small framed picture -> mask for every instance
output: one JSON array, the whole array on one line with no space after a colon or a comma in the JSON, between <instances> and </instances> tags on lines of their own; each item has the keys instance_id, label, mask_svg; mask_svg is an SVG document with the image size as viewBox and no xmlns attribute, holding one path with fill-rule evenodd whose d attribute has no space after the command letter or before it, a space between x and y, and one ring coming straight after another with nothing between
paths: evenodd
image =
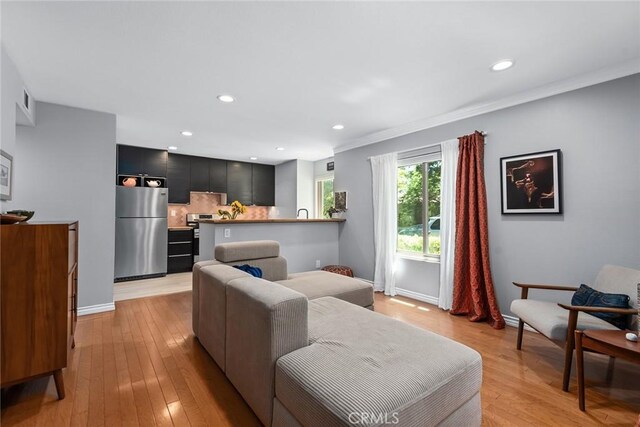
<instances>
[{"instance_id":1,"label":"small framed picture","mask_svg":"<svg viewBox=\"0 0 640 427\"><path fill-rule=\"evenodd\" d=\"M333 171L334 169L334 163L333 161L331 162L327 162L326 166L326 170L329 171Z\"/></svg>"},{"instance_id":2,"label":"small framed picture","mask_svg":"<svg viewBox=\"0 0 640 427\"><path fill-rule=\"evenodd\" d=\"M501 192L502 214L562 214L561 155L561 150L551 150L543 152L532 153L500 158L501 176Z\"/></svg>"},{"instance_id":3,"label":"small framed picture","mask_svg":"<svg viewBox=\"0 0 640 427\"><path fill-rule=\"evenodd\" d=\"M13 161L13 157L4 151L0 149L0 200L11 200L12 194L11 190L12 190Z\"/></svg>"},{"instance_id":4,"label":"small framed picture","mask_svg":"<svg viewBox=\"0 0 640 427\"><path fill-rule=\"evenodd\" d=\"M347 209L347 194L344 190L343 192L335 192L334 195L334 204L336 209L340 211L346 211Z\"/></svg>"}]
</instances>

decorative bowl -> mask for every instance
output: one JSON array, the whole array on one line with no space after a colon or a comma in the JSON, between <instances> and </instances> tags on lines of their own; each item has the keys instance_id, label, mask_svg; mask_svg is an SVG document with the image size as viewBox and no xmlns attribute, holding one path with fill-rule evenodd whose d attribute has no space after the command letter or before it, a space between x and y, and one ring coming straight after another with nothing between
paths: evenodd
<instances>
[{"instance_id":1,"label":"decorative bowl","mask_svg":"<svg viewBox=\"0 0 640 427\"><path fill-rule=\"evenodd\" d=\"M21 222L26 220L26 216L21 216L10 214L0 214L0 223L3 224L13 224Z\"/></svg>"},{"instance_id":2,"label":"decorative bowl","mask_svg":"<svg viewBox=\"0 0 640 427\"><path fill-rule=\"evenodd\" d=\"M25 219L20 222L31 220L30 219L34 216L35 212L36 211L22 210L10 210L12 211L8 211L5 213L18 216L22 216L26 217Z\"/></svg>"}]
</instances>

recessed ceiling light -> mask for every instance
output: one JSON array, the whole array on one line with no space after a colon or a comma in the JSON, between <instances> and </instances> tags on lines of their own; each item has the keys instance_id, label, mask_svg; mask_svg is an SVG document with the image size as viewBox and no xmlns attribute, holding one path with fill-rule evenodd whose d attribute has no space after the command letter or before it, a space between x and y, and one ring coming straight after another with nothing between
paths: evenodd
<instances>
[{"instance_id":1,"label":"recessed ceiling light","mask_svg":"<svg viewBox=\"0 0 640 427\"><path fill-rule=\"evenodd\" d=\"M512 67L514 64L514 60L510 59L504 59L495 63L491 66L491 70L494 71L503 71L507 69Z\"/></svg>"},{"instance_id":2,"label":"recessed ceiling light","mask_svg":"<svg viewBox=\"0 0 640 427\"><path fill-rule=\"evenodd\" d=\"M249 158L252 160L256 160L259 158L257 157L253 156Z\"/></svg>"},{"instance_id":3,"label":"recessed ceiling light","mask_svg":"<svg viewBox=\"0 0 640 427\"><path fill-rule=\"evenodd\" d=\"M344 129L344 125L340 124L337 124L333 126L332 129L336 130L340 130Z\"/></svg>"},{"instance_id":4,"label":"recessed ceiling light","mask_svg":"<svg viewBox=\"0 0 640 427\"><path fill-rule=\"evenodd\" d=\"M231 103L235 101L234 97L233 97L229 95L220 95L216 98L220 101L226 103Z\"/></svg>"},{"instance_id":5,"label":"recessed ceiling light","mask_svg":"<svg viewBox=\"0 0 640 427\"><path fill-rule=\"evenodd\" d=\"M170 146L169 145L168 150L175 151L179 148L176 146Z\"/></svg>"},{"instance_id":6,"label":"recessed ceiling light","mask_svg":"<svg viewBox=\"0 0 640 427\"><path fill-rule=\"evenodd\" d=\"M184 136L189 137L193 135L194 134L190 131L186 130L182 131L181 130L181 135Z\"/></svg>"},{"instance_id":7,"label":"recessed ceiling light","mask_svg":"<svg viewBox=\"0 0 640 427\"><path fill-rule=\"evenodd\" d=\"M276 150L279 151L283 151L286 149L283 147L276 147Z\"/></svg>"}]
</instances>

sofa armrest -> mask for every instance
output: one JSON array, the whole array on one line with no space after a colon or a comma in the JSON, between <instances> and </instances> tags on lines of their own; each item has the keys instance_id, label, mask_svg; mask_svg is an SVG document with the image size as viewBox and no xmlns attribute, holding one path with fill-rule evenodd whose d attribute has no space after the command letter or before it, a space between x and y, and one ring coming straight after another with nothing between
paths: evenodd
<instances>
[{"instance_id":1,"label":"sofa armrest","mask_svg":"<svg viewBox=\"0 0 640 427\"><path fill-rule=\"evenodd\" d=\"M308 345L308 300L304 295L275 283L251 277L229 281L226 290L226 375L265 426L271 425L275 384L275 362L282 356Z\"/></svg>"},{"instance_id":2,"label":"sofa armrest","mask_svg":"<svg viewBox=\"0 0 640 427\"><path fill-rule=\"evenodd\" d=\"M632 308L626 308L604 307L582 306L576 306L558 303L559 306L567 310L574 311L583 312L606 313L613 313L631 315L637 315L639 310Z\"/></svg>"},{"instance_id":3,"label":"sofa armrest","mask_svg":"<svg viewBox=\"0 0 640 427\"><path fill-rule=\"evenodd\" d=\"M521 299L528 299L528 293L529 289L553 290L562 291L575 291L579 288L575 287L572 287L556 285L538 284L527 284L516 282L511 282L516 286L521 288Z\"/></svg>"}]
</instances>

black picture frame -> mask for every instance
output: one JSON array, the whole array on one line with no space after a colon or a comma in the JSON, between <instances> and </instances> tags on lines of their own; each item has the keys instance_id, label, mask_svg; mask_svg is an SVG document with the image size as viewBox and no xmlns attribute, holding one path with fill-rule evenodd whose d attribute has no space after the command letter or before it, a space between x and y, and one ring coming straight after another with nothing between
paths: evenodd
<instances>
[{"instance_id":1,"label":"black picture frame","mask_svg":"<svg viewBox=\"0 0 640 427\"><path fill-rule=\"evenodd\" d=\"M13 174L13 157L9 154L3 150L0 150L0 200L4 201L8 201L12 200Z\"/></svg>"},{"instance_id":2,"label":"black picture frame","mask_svg":"<svg viewBox=\"0 0 640 427\"><path fill-rule=\"evenodd\" d=\"M551 150L504 157L500 159L501 214L563 214L562 191L562 154L560 149Z\"/></svg>"}]
</instances>

